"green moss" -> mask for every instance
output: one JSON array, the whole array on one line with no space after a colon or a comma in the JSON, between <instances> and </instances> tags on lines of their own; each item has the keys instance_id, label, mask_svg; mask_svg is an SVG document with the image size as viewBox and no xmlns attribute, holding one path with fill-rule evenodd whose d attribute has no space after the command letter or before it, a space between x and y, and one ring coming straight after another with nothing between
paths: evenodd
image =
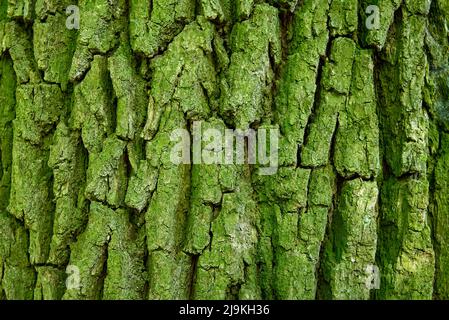
<instances>
[{"instance_id":1,"label":"green moss","mask_svg":"<svg viewBox=\"0 0 449 320\"><path fill-rule=\"evenodd\" d=\"M94 201L106 202L112 206L117 207L123 204L127 186L125 155L126 142L120 140L113 135L105 139L101 153L97 154L91 154L89 157L89 166L87 174L86 187L85 193L87 198Z\"/></svg>"},{"instance_id":2,"label":"green moss","mask_svg":"<svg viewBox=\"0 0 449 320\"><path fill-rule=\"evenodd\" d=\"M366 271L370 266L375 265L375 258L377 242L377 208L378 190L375 182L367 182L357 179L344 182L341 188L337 209L333 217L329 240L326 244L323 266L323 275L327 290L322 294L324 298L339 299L369 299L370 295L369 276Z\"/></svg>"},{"instance_id":3,"label":"green moss","mask_svg":"<svg viewBox=\"0 0 449 320\"><path fill-rule=\"evenodd\" d=\"M448 209L449 201L447 190L448 186L448 180L447 178L449 162L448 152L449 142L447 133L442 133L441 138L441 154L439 155L435 169L435 179L434 202L432 213L433 217L435 239L436 267L436 272L435 293L439 299L446 299L449 295L449 284L447 270L449 262L448 241L448 233L442 230L448 229L449 223Z\"/></svg>"},{"instance_id":4,"label":"green moss","mask_svg":"<svg viewBox=\"0 0 449 320\"><path fill-rule=\"evenodd\" d=\"M140 1L0 0L0 299L426 299L447 297L447 159L449 118L448 37L449 7L446 0L362 0L358 1L296 0L170 0ZM173 131L181 128L193 136L200 120L203 132L207 129L279 129L279 167L272 176L260 176L261 165L217 164L175 164L170 157L177 141L171 141ZM80 30L65 28L66 6L76 4L81 11ZM368 5L377 5L380 10L380 28L369 30L366 24ZM372 270L380 270L380 289L372 288Z\"/></svg>"},{"instance_id":5,"label":"green moss","mask_svg":"<svg viewBox=\"0 0 449 320\"><path fill-rule=\"evenodd\" d=\"M139 164L138 168L135 174L131 176L128 186L126 196L126 205L139 211L143 210L151 199L151 196L156 187L157 182L158 178L158 170L150 165L148 161L142 160Z\"/></svg>"},{"instance_id":6,"label":"green moss","mask_svg":"<svg viewBox=\"0 0 449 320\"><path fill-rule=\"evenodd\" d=\"M31 266L28 256L28 243L29 239L25 228L18 223L11 215L4 211L0 211L0 269L2 270L0 282L0 290L6 299L16 300L33 299L33 294L35 279L35 274L34 270Z\"/></svg>"},{"instance_id":7,"label":"green moss","mask_svg":"<svg viewBox=\"0 0 449 320\"><path fill-rule=\"evenodd\" d=\"M35 286L34 293L34 300L60 300L64 294L65 288L65 280L66 276L64 271L53 267L41 266L43 267L37 267L38 274Z\"/></svg>"},{"instance_id":8,"label":"green moss","mask_svg":"<svg viewBox=\"0 0 449 320\"><path fill-rule=\"evenodd\" d=\"M280 164L285 165L292 165L297 163L297 146L303 144L305 130L315 102L315 93L317 89L318 73L320 66L320 56L324 56L328 39L327 20L328 1L312 1L308 0L296 11L293 18L292 39L289 45L289 54L282 71L277 95L275 99L275 116L280 125L281 132L285 138L280 140Z\"/></svg>"},{"instance_id":9,"label":"green moss","mask_svg":"<svg viewBox=\"0 0 449 320\"><path fill-rule=\"evenodd\" d=\"M16 73L17 81L20 83L25 83L30 82L35 83L40 80L40 75L38 71L37 64L34 59L33 47L30 33L21 25L17 22L12 21L5 24L4 30L3 45L4 49L9 49L9 53L14 63L14 69Z\"/></svg>"},{"instance_id":10,"label":"green moss","mask_svg":"<svg viewBox=\"0 0 449 320\"><path fill-rule=\"evenodd\" d=\"M355 32L357 28L358 20L358 1L356 0L337 0L331 2L330 11L329 13L331 34L334 36L339 35L346 35Z\"/></svg>"},{"instance_id":11,"label":"green moss","mask_svg":"<svg viewBox=\"0 0 449 320\"><path fill-rule=\"evenodd\" d=\"M428 128L428 114L422 107L423 88L426 65L426 59L424 51L425 17L410 15L402 8L403 21L396 23L392 32L400 33L401 37L396 40L392 37L388 45L392 48L384 56L385 62L381 68L380 80L383 100L381 102L381 114L385 137L384 142L386 159L394 174L399 176L408 172L426 173Z\"/></svg>"},{"instance_id":12,"label":"green moss","mask_svg":"<svg viewBox=\"0 0 449 320\"><path fill-rule=\"evenodd\" d=\"M54 16L50 14L46 19L45 23L36 22L33 26L33 44L35 57L38 68L44 72L43 79L48 82L61 84L62 88L67 88L68 74L70 68L73 51L74 34L65 27L66 16L58 13Z\"/></svg>"},{"instance_id":13,"label":"green moss","mask_svg":"<svg viewBox=\"0 0 449 320\"><path fill-rule=\"evenodd\" d=\"M16 93L17 104L13 130L14 130L12 158L12 176L10 202L8 209L16 218L24 221L26 227L30 232L30 263L45 263L48 257L53 223L53 208L51 186L52 172L47 164L49 156L48 144L52 136L53 126L57 123L61 114L64 110L63 98L62 93L57 85L50 85L43 84L35 86L23 85L18 87Z\"/></svg>"},{"instance_id":14,"label":"green moss","mask_svg":"<svg viewBox=\"0 0 449 320\"><path fill-rule=\"evenodd\" d=\"M109 69L115 95L117 99L116 122L116 133L120 138L133 140L136 134L139 134L143 126L147 96L146 96L144 83L135 71L135 65L132 60L131 50L128 46L122 45L115 51L113 56L108 60L109 64Z\"/></svg>"},{"instance_id":15,"label":"green moss","mask_svg":"<svg viewBox=\"0 0 449 320\"><path fill-rule=\"evenodd\" d=\"M232 8L234 4L231 0L201 0L199 4L201 11L202 15L204 15L207 19L212 20L217 20L221 23L230 22L231 18L231 14Z\"/></svg>"},{"instance_id":16,"label":"green moss","mask_svg":"<svg viewBox=\"0 0 449 320\"><path fill-rule=\"evenodd\" d=\"M120 37L120 32L125 28L126 22L125 18L126 8L125 0L120 0L113 2L105 0L98 1L80 0L78 4L80 16L80 27L79 31L71 30L70 33L78 32L77 36L76 49L73 56L72 63L69 75L69 79L74 82L80 80L90 68L92 59L95 54L104 54L109 53L119 45Z\"/></svg>"},{"instance_id":17,"label":"green moss","mask_svg":"<svg viewBox=\"0 0 449 320\"><path fill-rule=\"evenodd\" d=\"M382 203L384 204L381 208L380 241L378 251L378 258L381 263L381 287L376 298L385 299L432 299L435 264L434 251L432 246L430 228L428 217L428 192L429 185L426 179L407 178L399 182L393 178L385 182L382 192Z\"/></svg>"},{"instance_id":18,"label":"green moss","mask_svg":"<svg viewBox=\"0 0 449 320\"><path fill-rule=\"evenodd\" d=\"M218 42L214 42L215 33L213 25L200 17L197 21L190 24L184 28L183 32L176 37L163 55L154 60L151 66L153 73L148 110L147 122L143 134L145 139L150 140L158 130L162 115L167 107L172 104L174 108L178 108L184 112L189 119L198 119L205 118L210 112L218 93L216 72L212 54L216 46L223 45ZM219 52L224 52L224 49L220 48Z\"/></svg>"},{"instance_id":19,"label":"green moss","mask_svg":"<svg viewBox=\"0 0 449 320\"><path fill-rule=\"evenodd\" d=\"M379 126L376 111L377 107L373 73L374 67L370 51L364 50L358 50L356 54L353 66L352 82L348 100L344 107L340 110L338 118L338 126L335 139L335 148L333 158L334 164L337 171L342 177L349 178L354 175L358 175L367 179L371 177L376 177L380 169L379 132Z\"/></svg>"},{"instance_id":20,"label":"green moss","mask_svg":"<svg viewBox=\"0 0 449 320\"><path fill-rule=\"evenodd\" d=\"M89 216L89 220L85 231L78 237L78 241L70 246L71 252L70 260L69 264L74 270L78 270L80 274L74 273L74 281L73 286L67 287L63 299L100 299L106 269L107 251L112 232L110 224L112 215L116 214L113 210L95 202L90 205Z\"/></svg>"},{"instance_id":21,"label":"green moss","mask_svg":"<svg viewBox=\"0 0 449 320\"><path fill-rule=\"evenodd\" d=\"M54 217L53 234L48 262L54 265L63 266L68 263L70 253L69 248L69 244L74 240L74 236L79 233L87 221L87 204L84 196L86 161L86 156L81 143L80 133L76 131L71 132L64 122L60 122L57 127L54 138L54 142L50 149L48 164L53 171L53 192L55 200L55 210Z\"/></svg>"},{"instance_id":22,"label":"green moss","mask_svg":"<svg viewBox=\"0 0 449 320\"><path fill-rule=\"evenodd\" d=\"M110 241L108 243L108 251L106 277L104 281L103 298L108 300L117 299L134 300L145 299L145 292L147 277L145 265L145 236L144 229L136 228L130 221L130 213L124 210L119 210L110 213L113 215L109 217L109 227L112 233Z\"/></svg>"},{"instance_id":23,"label":"green moss","mask_svg":"<svg viewBox=\"0 0 449 320\"><path fill-rule=\"evenodd\" d=\"M346 106L352 78L352 68L355 52L355 44L352 40L345 38L337 38L332 44L330 59L323 67L322 88L320 100L320 104L316 112L315 118L310 127L310 131L301 153L301 165L309 167L315 167L325 165L330 161L330 152L333 136L336 129L338 114Z\"/></svg>"},{"instance_id":24,"label":"green moss","mask_svg":"<svg viewBox=\"0 0 449 320\"><path fill-rule=\"evenodd\" d=\"M5 210L8 205L11 181L12 161L12 141L13 133L12 122L15 117L15 96L16 80L11 60L4 58L0 60L0 92L3 92L0 96L0 105L2 106L0 109L0 156L1 169L0 180L0 210Z\"/></svg>"},{"instance_id":25,"label":"green moss","mask_svg":"<svg viewBox=\"0 0 449 320\"><path fill-rule=\"evenodd\" d=\"M34 7L35 1L33 0L10 0L6 3L8 3L8 8L7 12L9 17L14 18L20 18L26 20L24 21L29 21L33 19L34 17Z\"/></svg>"},{"instance_id":26,"label":"green moss","mask_svg":"<svg viewBox=\"0 0 449 320\"><path fill-rule=\"evenodd\" d=\"M107 67L107 59L97 55L92 62L92 66L82 83L75 86L73 108L71 115L71 126L76 129L81 129L84 147L91 153L99 153L102 149L102 144L105 138L114 131L115 123L115 118L112 100L111 98L112 86Z\"/></svg>"},{"instance_id":27,"label":"green moss","mask_svg":"<svg viewBox=\"0 0 449 320\"><path fill-rule=\"evenodd\" d=\"M132 0L130 7L130 27L131 43L133 50L151 57L158 53L158 51L164 49L175 36L182 31L184 25L194 20L195 5L195 1L189 0L158 0L150 1Z\"/></svg>"},{"instance_id":28,"label":"green moss","mask_svg":"<svg viewBox=\"0 0 449 320\"><path fill-rule=\"evenodd\" d=\"M257 209L255 201L251 198L248 180L243 177L237 181L239 192L227 193L223 195L220 212L212 222L210 232L212 236L209 250L205 250L198 259L197 270L197 275L194 287L194 299L224 299L228 298L253 299L260 298L260 289L254 284L255 279L250 275L254 273L257 236L255 225L257 217Z\"/></svg>"},{"instance_id":29,"label":"green moss","mask_svg":"<svg viewBox=\"0 0 449 320\"><path fill-rule=\"evenodd\" d=\"M98 299L102 297L106 299L143 299L145 290L146 274L144 264L144 233L134 227L129 221L129 212L122 209L114 210L95 202L90 205L89 220L86 230L79 236L77 243L71 245L71 254L69 266L75 267L79 272L79 283L66 289L64 299Z\"/></svg>"},{"instance_id":30,"label":"green moss","mask_svg":"<svg viewBox=\"0 0 449 320\"><path fill-rule=\"evenodd\" d=\"M364 36L364 41L368 46L372 46L380 50L384 48L388 37L388 33L394 21L394 16L396 11L401 6L401 1L397 0L361 0L360 11L362 33ZM379 28L367 28L366 23L367 19L369 19L373 13L371 11L367 15L366 9L371 5L376 5L379 9Z\"/></svg>"},{"instance_id":31,"label":"green moss","mask_svg":"<svg viewBox=\"0 0 449 320\"><path fill-rule=\"evenodd\" d=\"M234 25L230 38L230 46L233 53L230 57L230 63L222 84L221 91L222 102L220 106L220 116L240 129L247 129L251 124L269 116L271 112L270 102L272 81L274 76L274 69L278 67L281 59L280 24L277 9L268 5L261 4L255 6L254 12L250 19ZM241 1L245 4L253 1Z\"/></svg>"},{"instance_id":32,"label":"green moss","mask_svg":"<svg viewBox=\"0 0 449 320\"><path fill-rule=\"evenodd\" d=\"M298 209L306 207L307 201L307 190L310 172L308 169L298 169L290 167L286 168L279 168L278 173L274 176L260 176L260 181L264 186L258 190L261 201L272 203L278 203L283 212L296 213Z\"/></svg>"}]
</instances>

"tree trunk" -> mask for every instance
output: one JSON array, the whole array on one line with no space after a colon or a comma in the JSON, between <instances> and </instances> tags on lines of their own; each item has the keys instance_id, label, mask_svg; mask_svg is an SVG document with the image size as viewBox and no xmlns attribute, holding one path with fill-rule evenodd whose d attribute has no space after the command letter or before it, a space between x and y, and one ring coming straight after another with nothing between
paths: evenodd
<instances>
[{"instance_id":1,"label":"tree trunk","mask_svg":"<svg viewBox=\"0 0 449 320\"><path fill-rule=\"evenodd\" d=\"M445 0L112 0L78 0L0 0L0 299L449 299L449 3ZM274 175L260 175L261 164L175 164L170 157L177 141L171 140L174 130L185 129L193 136L208 129L279 129L278 167ZM77 8L81 17L77 29Z\"/></svg>"}]
</instances>

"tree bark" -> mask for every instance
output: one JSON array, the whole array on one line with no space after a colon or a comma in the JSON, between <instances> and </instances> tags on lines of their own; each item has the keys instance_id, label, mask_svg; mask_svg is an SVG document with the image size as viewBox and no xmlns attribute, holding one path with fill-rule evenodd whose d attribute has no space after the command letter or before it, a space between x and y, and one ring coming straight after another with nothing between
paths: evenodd
<instances>
[{"instance_id":1,"label":"tree bark","mask_svg":"<svg viewBox=\"0 0 449 320\"><path fill-rule=\"evenodd\" d=\"M110 0L0 0L0 299L449 299L449 3L445 0ZM279 167L274 175L259 175L259 164L175 164L169 158L175 143L170 138L173 130L186 129L193 135L195 121L205 128L279 129ZM67 28L67 6L79 7L80 30ZM370 4L379 7L379 25L369 28Z\"/></svg>"}]
</instances>

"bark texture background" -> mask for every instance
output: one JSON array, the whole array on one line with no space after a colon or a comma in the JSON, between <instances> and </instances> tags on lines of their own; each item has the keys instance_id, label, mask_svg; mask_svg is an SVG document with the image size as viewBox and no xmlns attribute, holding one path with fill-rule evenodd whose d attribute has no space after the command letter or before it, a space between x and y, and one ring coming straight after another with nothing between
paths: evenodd
<instances>
[{"instance_id":1,"label":"bark texture background","mask_svg":"<svg viewBox=\"0 0 449 320\"><path fill-rule=\"evenodd\" d=\"M78 0L0 0L0 299L449 299L449 1L441 0ZM279 172L271 176L257 175L257 165L174 165L170 160L170 133L177 128L191 129L194 120L203 120L203 128L280 128ZM80 10L80 30L66 29L66 6L77 5ZM367 30L365 8L374 4L380 8L380 28ZM379 266L381 288L372 290L365 284L367 265ZM66 286L67 270L79 270L79 285Z\"/></svg>"}]
</instances>

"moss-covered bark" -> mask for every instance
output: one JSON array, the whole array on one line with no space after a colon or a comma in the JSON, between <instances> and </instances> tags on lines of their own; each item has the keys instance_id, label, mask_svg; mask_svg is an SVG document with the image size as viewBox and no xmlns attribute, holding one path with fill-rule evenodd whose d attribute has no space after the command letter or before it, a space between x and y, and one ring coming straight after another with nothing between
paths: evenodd
<instances>
[{"instance_id":1,"label":"moss-covered bark","mask_svg":"<svg viewBox=\"0 0 449 320\"><path fill-rule=\"evenodd\" d=\"M152 0L78 0L0 0L0 299L449 299L449 5L447 0ZM274 175L259 175L258 165L224 164L177 165L169 158L175 143L170 136L175 129L187 129L192 136L209 128L224 132L226 128L279 129L279 167ZM78 5L80 14L80 30L66 28L67 6ZM379 7L379 26L368 29L369 5ZM372 286L371 271L379 270L380 287Z\"/></svg>"}]
</instances>

